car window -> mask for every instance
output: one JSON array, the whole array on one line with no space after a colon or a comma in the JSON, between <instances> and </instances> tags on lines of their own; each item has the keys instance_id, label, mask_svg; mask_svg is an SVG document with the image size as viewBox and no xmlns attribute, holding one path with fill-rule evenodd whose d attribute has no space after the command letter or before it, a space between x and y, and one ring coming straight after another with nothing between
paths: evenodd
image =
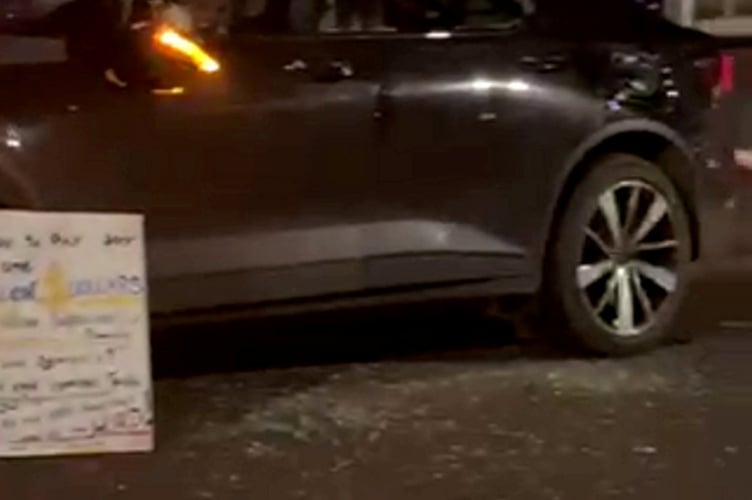
<instances>
[{"instance_id":1,"label":"car window","mask_svg":"<svg viewBox=\"0 0 752 500\"><path fill-rule=\"evenodd\" d=\"M439 29L448 30L472 30L505 29L519 24L526 15L532 13L532 3L522 0L394 0L390 11L392 15L391 23L398 31L419 32Z\"/></svg>"},{"instance_id":2,"label":"car window","mask_svg":"<svg viewBox=\"0 0 752 500\"><path fill-rule=\"evenodd\" d=\"M513 0L467 0L464 6L464 14L460 26L465 29L503 29L515 24L522 20L526 14L523 3Z\"/></svg>"},{"instance_id":3,"label":"car window","mask_svg":"<svg viewBox=\"0 0 752 500\"><path fill-rule=\"evenodd\" d=\"M532 0L237 0L233 8L236 29L264 34L308 35L342 33L404 32L411 33L435 30L473 30L506 29L519 23L534 10Z\"/></svg>"}]
</instances>

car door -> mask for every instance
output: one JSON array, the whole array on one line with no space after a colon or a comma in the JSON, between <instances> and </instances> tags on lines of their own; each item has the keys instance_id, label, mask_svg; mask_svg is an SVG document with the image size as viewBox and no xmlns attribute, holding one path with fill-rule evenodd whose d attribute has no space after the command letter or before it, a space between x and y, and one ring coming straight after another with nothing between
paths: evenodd
<instances>
[{"instance_id":1,"label":"car door","mask_svg":"<svg viewBox=\"0 0 752 500\"><path fill-rule=\"evenodd\" d=\"M532 30L528 3L472 1L461 3L466 11L461 19L450 23L443 14L428 11L418 18L428 20L415 26L418 32L391 40L388 74L380 101L383 115L382 158L369 192L374 217L391 225L395 234L403 233L402 246L384 250L403 257L410 272L396 275L378 271L377 261L367 271L372 287L394 284L405 278L415 281L442 282L528 274L542 251L532 245L546 232L546 214L557 184L556 173L585 130L596 126L590 113L572 113L573 106L583 111L583 100L576 90L580 82L571 62L572 43Z\"/></svg>"},{"instance_id":2,"label":"car door","mask_svg":"<svg viewBox=\"0 0 752 500\"><path fill-rule=\"evenodd\" d=\"M342 145L338 127L359 139L363 138L371 118L366 87L340 81L344 75L324 71L317 61L318 45L311 33L291 32L287 23L274 30L241 29L212 48L223 69L210 75L187 71L170 72L170 89L120 89L107 85L98 71L81 72L69 64L30 65L21 78L7 71L2 80L3 120L13 124L25 141L23 154L24 174L36 189L42 208L77 210L128 210L146 213L153 310L164 311L293 298L358 290L362 283L354 226L358 215L348 207L363 188L365 158L373 157L363 139L352 152ZM364 121L345 109L350 103L366 114ZM349 159L346 176L337 175L346 151ZM338 113L326 114L336 106Z\"/></svg>"},{"instance_id":3,"label":"car door","mask_svg":"<svg viewBox=\"0 0 752 500\"><path fill-rule=\"evenodd\" d=\"M172 235L165 243L155 245L154 262L165 260L161 271L178 275L196 268L196 262L213 263L225 271L237 271L232 285L220 277L215 294L223 304L243 300L268 301L359 291L363 285L359 225L364 217L360 208L370 163L376 160L371 121L379 80L371 62L352 49L347 37L326 41L315 31L316 25L290 24L300 31L277 31L249 24L236 29L217 49L223 68L217 81L203 87L196 95L169 101L174 110L164 118L176 143L190 136L201 148L186 148L177 153L177 166L190 174L175 181L168 172L152 173L151 186L170 186L175 200L183 200L179 214L172 208L163 231ZM177 297L188 293L180 284L183 280L171 280L168 296ZM178 234L175 219L182 216L186 229ZM202 186L195 196L186 197L192 186Z\"/></svg>"},{"instance_id":4,"label":"car door","mask_svg":"<svg viewBox=\"0 0 752 500\"><path fill-rule=\"evenodd\" d=\"M315 41L284 32L259 33L244 30L234 33L214 50L223 67L215 77L185 83L186 94L162 100L158 136L171 153L164 168L144 171L144 184L150 187L160 217L152 217L151 227L155 236L149 256L160 286L155 292L174 310L193 304L199 307L296 298L313 294L350 291L359 287L359 265L351 260L340 264L332 280L325 280L326 270L318 264L337 260L331 234L322 238L321 231L345 222L349 213L338 209L339 193L325 192L327 170L317 170L316 150L332 146L314 142L317 91L296 68L300 61L308 61L316 51ZM199 291L185 285L198 278L208 289Z\"/></svg>"}]
</instances>

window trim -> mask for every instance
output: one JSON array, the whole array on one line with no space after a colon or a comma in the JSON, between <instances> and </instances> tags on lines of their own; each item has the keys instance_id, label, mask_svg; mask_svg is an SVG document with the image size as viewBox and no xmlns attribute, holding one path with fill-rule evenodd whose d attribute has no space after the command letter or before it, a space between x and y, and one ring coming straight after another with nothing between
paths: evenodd
<instances>
[{"instance_id":1,"label":"window trim","mask_svg":"<svg viewBox=\"0 0 752 500\"><path fill-rule=\"evenodd\" d=\"M235 31L230 34L230 39L238 37L265 43L273 42L280 43L312 43L345 41L414 40L420 40L440 42L448 42L454 40L483 39L505 38L516 34L525 29L526 25L518 25L517 27L506 30L468 30L458 31L434 30L426 32L380 32L376 31L370 32L348 32L309 34L296 35L292 34L257 34L246 31Z\"/></svg>"},{"instance_id":2,"label":"window trim","mask_svg":"<svg viewBox=\"0 0 752 500\"><path fill-rule=\"evenodd\" d=\"M516 0L522 5L525 12L518 22L510 22L508 27L494 27L468 28L456 27L452 29L432 29L428 31L400 31L396 29L351 31L319 31L315 33L303 33L299 34L289 33L255 33L251 30L240 27L241 23L230 29L230 37L249 37L263 41L267 40L313 42L323 40L335 40L339 39L356 40L387 39L398 39L415 40L422 39L435 40L502 37L519 32L530 26L529 18L536 13L534 0Z\"/></svg>"}]
</instances>

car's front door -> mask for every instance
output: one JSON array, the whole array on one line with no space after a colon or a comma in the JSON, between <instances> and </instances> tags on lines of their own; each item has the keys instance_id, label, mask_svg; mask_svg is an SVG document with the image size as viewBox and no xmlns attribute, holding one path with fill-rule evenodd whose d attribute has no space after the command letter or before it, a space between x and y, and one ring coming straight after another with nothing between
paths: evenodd
<instances>
[{"instance_id":1,"label":"car's front door","mask_svg":"<svg viewBox=\"0 0 752 500\"><path fill-rule=\"evenodd\" d=\"M400 268L411 271L389 277L386 273L368 271L371 286L398 284L400 280L444 282L491 277L529 276L540 256L533 244L544 239L547 213L566 154L575 147L591 116L572 113L572 106L584 109L572 63L570 44L534 31L529 23L529 2L470 0L454 3L459 12L425 11L404 16L397 28L409 30L402 36L391 36L387 75L380 102L383 118L382 157L369 192L373 215L402 236L403 248L396 247L391 253L411 260Z\"/></svg>"}]
</instances>

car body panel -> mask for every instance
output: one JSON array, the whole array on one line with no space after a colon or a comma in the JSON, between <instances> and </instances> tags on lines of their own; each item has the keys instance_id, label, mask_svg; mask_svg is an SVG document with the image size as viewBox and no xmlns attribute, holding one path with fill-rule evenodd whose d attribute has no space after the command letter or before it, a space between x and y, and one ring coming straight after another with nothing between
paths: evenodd
<instances>
[{"instance_id":1,"label":"car body panel","mask_svg":"<svg viewBox=\"0 0 752 500\"><path fill-rule=\"evenodd\" d=\"M0 65L0 131L6 135L0 162L9 182L0 184L1 201L11 206L27 203L44 210L145 212L152 311L170 313L190 310L426 289L493 283L497 293L531 293L541 281L546 243L569 176L593 148L617 134L636 130L662 137L695 163L702 124L694 116L706 112L701 106L679 107L669 104L665 85L645 97L622 99L624 75L612 74L614 54L648 54L649 64L638 67L636 78L658 75L665 56L677 70L677 85L691 95L694 83L678 71L687 63L668 49L683 46L685 31L663 36L666 50L647 50L645 40L604 39L583 43L583 35L532 23L490 32L428 33L278 37L239 32L211 47L223 64L220 73L209 76L178 69L169 76L184 92L167 95L109 87L99 75L70 63L50 62ZM17 186L20 194L3 196L5 186Z\"/></svg>"}]
</instances>

